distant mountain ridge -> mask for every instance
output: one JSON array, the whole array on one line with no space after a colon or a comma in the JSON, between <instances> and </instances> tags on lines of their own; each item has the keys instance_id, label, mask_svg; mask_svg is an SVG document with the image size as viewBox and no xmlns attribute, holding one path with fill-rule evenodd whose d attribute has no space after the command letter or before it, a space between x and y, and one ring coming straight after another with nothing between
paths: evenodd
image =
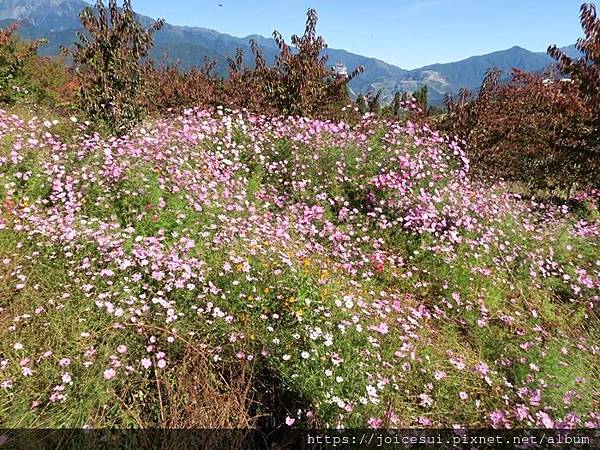
<instances>
[{"instance_id":1,"label":"distant mountain ridge","mask_svg":"<svg viewBox=\"0 0 600 450\"><path fill-rule=\"evenodd\" d=\"M434 64L412 70L406 70L377 59L351 53L345 50L328 48L325 52L331 65L338 63L343 64L350 70L359 65L363 65L366 71L350 83L351 94L375 92L382 89L382 101L389 101L396 91L414 91L426 84L429 89L430 102L440 104L446 93L454 94L462 88L478 89L486 71L493 66L507 72L514 68L536 72L542 71L554 62L546 53L533 52L517 46L508 49L445 64ZM169 62L180 61L183 68L202 64L206 56L217 60L216 70L223 75L227 72L226 58L235 54L236 48L242 48L251 61L250 39L255 38L263 50L267 61L271 64L277 53L277 47L273 39L255 35L240 38L201 27L176 26L167 23L155 36L155 45L150 56L159 61L166 55ZM79 11L90 4L82 0L2 0L0 4L0 27L5 26L15 20L21 20L23 24L20 33L26 39L46 38L49 44L40 49L40 53L47 55L57 55L61 46L69 46L77 40L76 31L80 28ZM570 56L578 56L578 52L574 45L564 49ZM146 26L154 20L139 14L137 19Z\"/></svg>"}]
</instances>

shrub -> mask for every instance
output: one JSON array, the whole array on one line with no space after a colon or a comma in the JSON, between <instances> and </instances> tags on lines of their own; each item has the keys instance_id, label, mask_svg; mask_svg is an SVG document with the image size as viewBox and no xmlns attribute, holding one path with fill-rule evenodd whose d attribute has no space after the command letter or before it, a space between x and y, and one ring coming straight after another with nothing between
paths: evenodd
<instances>
[{"instance_id":1,"label":"shrub","mask_svg":"<svg viewBox=\"0 0 600 450\"><path fill-rule=\"evenodd\" d=\"M146 94L146 102L154 110L180 109L191 107L210 107L220 105L236 109L246 109L264 114L298 115L338 119L347 115L343 109L350 102L347 90L347 83L364 70L361 66L348 75L340 74L327 67L327 57L322 55L326 45L322 37L316 35L317 14L312 8L307 14L306 28L303 37L293 36L292 43L297 49L292 50L277 31L273 33L280 51L272 68L268 66L256 41L251 41L251 47L254 58L254 67L245 64L243 49L238 49L235 56L228 58L228 78L222 79L212 73L214 63L182 73L177 65L158 67L151 63L146 79L150 88Z\"/></svg>"},{"instance_id":2,"label":"shrub","mask_svg":"<svg viewBox=\"0 0 600 450\"><path fill-rule=\"evenodd\" d=\"M12 104L19 98L24 96L28 92L27 87L28 78L25 68L34 56L36 50L44 41L24 42L18 38L17 34L19 23L14 23L5 29L0 29L0 103L5 103Z\"/></svg>"},{"instance_id":3,"label":"shrub","mask_svg":"<svg viewBox=\"0 0 600 450\"><path fill-rule=\"evenodd\" d=\"M598 172L600 168L599 148L600 74L598 67L599 23L593 5L583 4L581 21L586 37L579 40L577 45L585 56L575 62L553 46L548 52L559 61L559 72L536 75L514 70L509 83L501 84L501 73L494 69L489 71L477 95L462 91L457 97L445 99L448 113L441 123L445 131L457 135L466 141L468 154L473 164L474 172L486 179L504 179L526 183L531 188L540 189L565 190L568 196L573 188L599 187ZM569 74L573 79L562 79L563 74Z\"/></svg>"},{"instance_id":4,"label":"shrub","mask_svg":"<svg viewBox=\"0 0 600 450\"><path fill-rule=\"evenodd\" d=\"M578 97L590 113L581 118L583 122L580 131L580 140L583 145L577 150L582 153L583 160L581 170L591 178L597 176L600 162L600 21L597 15L595 4L584 3L581 7L580 19L585 36L577 40L576 47L584 56L574 60L555 46L549 47L548 52L558 63L559 70L563 73L569 75L578 93Z\"/></svg>"},{"instance_id":5,"label":"shrub","mask_svg":"<svg viewBox=\"0 0 600 450\"><path fill-rule=\"evenodd\" d=\"M117 0L109 0L108 9L101 0L96 0L95 9L88 7L80 13L81 22L87 33L78 32L80 43L76 43L73 55L80 79L79 102L82 109L91 119L106 126L109 131L121 134L129 130L141 117L141 106L139 101L144 79L141 59L145 57L153 44L153 34L162 27L163 21L159 20L146 30L137 22L130 0L125 0L122 8L117 7Z\"/></svg>"},{"instance_id":6,"label":"shrub","mask_svg":"<svg viewBox=\"0 0 600 450\"><path fill-rule=\"evenodd\" d=\"M327 67L327 57L321 54L327 46L323 38L316 35L316 28L318 17L315 9L309 9L307 13L307 20L304 35L300 37L296 35L292 36L291 42L297 48L295 52L287 45L279 32L275 31L273 36L279 49L279 54L276 58L274 69L267 82L269 95L274 105L285 114L294 115L313 115L326 112L328 108L343 107L349 102L346 84L365 69L361 65L348 75L337 74Z\"/></svg>"},{"instance_id":7,"label":"shrub","mask_svg":"<svg viewBox=\"0 0 600 450\"><path fill-rule=\"evenodd\" d=\"M251 47L254 57L254 68L245 67L244 60L244 53L242 49L238 49L235 56L228 58L229 73L227 79L223 80L221 84L222 88L219 104L238 109L244 108L249 110L266 114L276 114L281 111L277 109L277 105L269 99L269 80L273 79L272 69L268 67L265 60L262 52L255 40L251 40Z\"/></svg>"},{"instance_id":8,"label":"shrub","mask_svg":"<svg viewBox=\"0 0 600 450\"><path fill-rule=\"evenodd\" d=\"M576 183L585 185L593 181L590 175L592 161L588 161L589 156L586 152L585 123L590 116L590 111L569 83L557 81L548 82L544 77L515 70L509 83L503 86L499 83L501 72L492 69L486 77L480 91L475 97L464 90L456 99L447 99L448 114L443 122L446 131L459 136L467 142L467 150L476 174L485 179L494 180L501 178L514 181L524 182L532 188L541 189L555 188L568 189Z\"/></svg>"},{"instance_id":9,"label":"shrub","mask_svg":"<svg viewBox=\"0 0 600 450\"><path fill-rule=\"evenodd\" d=\"M581 6L581 12L580 17L582 26L585 36L577 40L576 47L582 54L582 58L574 59L568 56L554 45L548 48L548 52L557 62L561 72L569 75L579 90L581 98L595 108L597 114L600 110L600 20L598 19L595 4L585 3Z\"/></svg>"},{"instance_id":10,"label":"shrub","mask_svg":"<svg viewBox=\"0 0 600 450\"><path fill-rule=\"evenodd\" d=\"M210 107L216 103L218 88L217 77L211 72L215 62L207 60L202 68L194 68L185 72L181 70L179 64L164 64L158 67L152 60L147 64L144 71L145 83L145 88L142 95L142 100L145 110L151 113L158 114L162 112L177 111L196 106Z\"/></svg>"},{"instance_id":11,"label":"shrub","mask_svg":"<svg viewBox=\"0 0 600 450\"><path fill-rule=\"evenodd\" d=\"M28 61L25 68L28 78L28 88L30 92L30 97L35 103L53 108L60 108L71 107L75 103L78 83L71 71L62 57L46 57L36 56Z\"/></svg>"}]
</instances>

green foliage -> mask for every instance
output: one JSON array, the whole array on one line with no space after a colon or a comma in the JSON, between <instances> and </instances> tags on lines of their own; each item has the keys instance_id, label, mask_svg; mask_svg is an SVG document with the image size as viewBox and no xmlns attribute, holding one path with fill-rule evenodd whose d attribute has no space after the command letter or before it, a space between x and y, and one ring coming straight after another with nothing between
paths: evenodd
<instances>
[{"instance_id":1,"label":"green foliage","mask_svg":"<svg viewBox=\"0 0 600 450\"><path fill-rule=\"evenodd\" d=\"M472 427L488 425L488 413L520 400L519 391L543 389L543 402L561 418L573 412L583 417L594 407L600 382L589 375L599 368L598 357L585 349L598 338L597 320L579 297L564 302L558 297L572 285L557 275L541 278L531 274L529 262L552 257L573 281L598 259L597 237L577 237L571 229L571 218L540 233L524 227L539 217L528 213L525 224L516 209L502 207L505 186L482 194L500 213L477 215L480 229L496 236L477 251L472 251L479 231L459 231L465 240L446 252L437 251L438 238L428 230L416 235L400 226L387 227L369 219L373 212L369 179L398 169L397 150L401 144L409 161L427 152L426 146L403 147L409 136L397 135L398 146L390 146L390 127L383 123L366 133L367 140L335 140L335 131L321 133L318 143L296 141L296 131L284 138L255 132L250 122L218 114L185 133L178 127L163 139L164 145L138 156L104 153L104 140L88 152L81 152L78 144L66 147L68 153L53 151L53 140L21 151L18 163L5 164L0 172L0 212L7 225L0 233L0 307L0 342L11 363L5 371L15 385L0 401L0 419L9 426L82 427L180 427L255 426L257 415L278 424L301 409L316 419L298 419L299 425L363 427L372 417L384 417L393 410L399 427L415 426L422 417L436 426L457 423ZM90 230L70 247L19 231L12 220L28 211L57 211L53 192L57 186L46 162L54 154L61 159L55 163L81 193L78 227L86 223ZM291 205L323 206L323 218L310 219L316 245L331 249L332 241L318 232L334 225L341 235L359 230L365 239L350 247L372 273L362 277L342 269L334 254L305 252L306 234L290 225L282 242L260 231L271 227L280 207L266 202L278 197ZM174 288L153 276L151 266L178 264L202 260L202 289ZM158 304L139 306L130 300L163 296L170 306L183 312L175 323L166 322ZM151 343L168 352L168 366L146 370L142 365ZM140 319L108 314L95 301L107 298L114 305L133 305ZM424 195L433 178L445 173L434 167L406 196ZM373 241L398 258L399 264L370 260ZM381 216L398 217L406 213L392 206L390 194L381 193ZM183 142L217 123L226 123L210 140ZM27 357L36 363L34 377L21 377L19 361ZM250 380L222 367L231 361L249 368ZM204 408L224 413L227 422L197 417ZM67 395L60 401L48 401L62 381ZM211 311L199 310L209 304L233 318L219 320ZM194 201L206 186L211 199L198 208ZM185 235L198 240L179 254L178 244ZM193 366L195 353L212 359L210 366ZM0 139L0 157L11 154L12 144ZM105 169L117 159L119 171L107 178ZM96 243L87 237L106 232L115 234ZM106 376L117 357L119 377ZM164 120L158 129L167 133L175 120ZM451 179L435 179L436 188L442 189ZM250 398L236 410L229 401ZM98 275L104 268L116 272L108 278ZM342 207L354 215L351 221L341 216ZM21 273L28 281L20 288L15 287ZM245 207L228 208L233 197ZM121 148L138 149L130 145L134 132ZM467 191L459 198L479 201ZM294 206L289 217L301 223ZM37 359L48 350L55 352L46 359ZM299 180L307 180L305 189L297 189ZM214 158L223 158L224 164L216 167ZM70 360L68 367L60 367L64 357ZM204 381L222 380L203 388ZM17 341L25 350L16 354ZM273 407L280 395L281 409Z\"/></svg>"},{"instance_id":2,"label":"green foliage","mask_svg":"<svg viewBox=\"0 0 600 450\"><path fill-rule=\"evenodd\" d=\"M18 23L15 23L4 29L0 29L0 103L14 104L18 99L23 98L28 94L28 71L25 69L35 56L36 49L43 43L42 41L30 42L24 42L17 38Z\"/></svg>"},{"instance_id":3,"label":"green foliage","mask_svg":"<svg viewBox=\"0 0 600 450\"><path fill-rule=\"evenodd\" d=\"M381 97L382 91L381 89L374 95L370 95L368 99L368 108L369 112L375 114L379 114L381 111L380 99Z\"/></svg>"},{"instance_id":4,"label":"green foliage","mask_svg":"<svg viewBox=\"0 0 600 450\"><path fill-rule=\"evenodd\" d=\"M364 96L363 94L360 94L357 99L356 102L358 108L360 113L363 114L367 112L368 111L368 107Z\"/></svg>"},{"instance_id":5,"label":"green foliage","mask_svg":"<svg viewBox=\"0 0 600 450\"><path fill-rule=\"evenodd\" d=\"M95 122L105 126L109 131L121 134L126 132L141 119L142 113L139 97L142 90L144 80L141 59L145 57L153 44L153 34L162 27L163 21L159 20L146 30L136 19L130 0L125 0L122 8L118 8L116 0L110 0L107 7L99 0L95 3L95 10L90 7L84 9L80 15L82 24L86 32L77 33L81 43L76 43L72 53L80 78L79 106Z\"/></svg>"},{"instance_id":6,"label":"green foliage","mask_svg":"<svg viewBox=\"0 0 600 450\"><path fill-rule=\"evenodd\" d=\"M27 76L27 84L31 101L35 102L38 105L46 106L52 108L70 108L74 102L77 83L63 57L42 57L38 56L29 60L24 69Z\"/></svg>"},{"instance_id":7,"label":"green foliage","mask_svg":"<svg viewBox=\"0 0 600 450\"><path fill-rule=\"evenodd\" d=\"M391 112L394 117L398 117L399 116L402 103L402 99L400 94L401 93L397 91L394 96L394 98L391 105Z\"/></svg>"},{"instance_id":8,"label":"green foliage","mask_svg":"<svg viewBox=\"0 0 600 450\"><path fill-rule=\"evenodd\" d=\"M428 107L428 89L427 85L424 85L424 86L413 94L413 96L416 100L419 106L425 111L427 111Z\"/></svg>"}]
</instances>

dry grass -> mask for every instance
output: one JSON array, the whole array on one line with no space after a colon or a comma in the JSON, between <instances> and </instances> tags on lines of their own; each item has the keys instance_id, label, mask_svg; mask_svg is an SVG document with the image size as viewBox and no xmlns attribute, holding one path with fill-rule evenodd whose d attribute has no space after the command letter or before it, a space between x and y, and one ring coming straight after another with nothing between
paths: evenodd
<instances>
[{"instance_id":1,"label":"dry grass","mask_svg":"<svg viewBox=\"0 0 600 450\"><path fill-rule=\"evenodd\" d=\"M253 382L251 365L247 363L227 363L218 368L206 353L195 351L188 346L182 361L168 376L169 380L164 376L156 380L163 405L161 427L181 429L186 428L210 428L215 429L254 428L257 418L250 416Z\"/></svg>"}]
</instances>

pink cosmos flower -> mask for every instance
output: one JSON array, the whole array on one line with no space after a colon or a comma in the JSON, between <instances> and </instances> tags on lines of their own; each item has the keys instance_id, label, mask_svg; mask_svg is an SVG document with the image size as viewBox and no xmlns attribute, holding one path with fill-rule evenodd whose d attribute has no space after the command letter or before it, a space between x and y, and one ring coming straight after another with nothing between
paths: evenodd
<instances>
[{"instance_id":1,"label":"pink cosmos flower","mask_svg":"<svg viewBox=\"0 0 600 450\"><path fill-rule=\"evenodd\" d=\"M368 421L368 426L372 429L379 429L382 427L383 423L383 422L381 419L377 418L370 418Z\"/></svg>"},{"instance_id":2,"label":"pink cosmos flower","mask_svg":"<svg viewBox=\"0 0 600 450\"><path fill-rule=\"evenodd\" d=\"M443 371L437 371L434 373L434 377L436 380L440 380L446 377L448 375Z\"/></svg>"},{"instance_id":3,"label":"pink cosmos flower","mask_svg":"<svg viewBox=\"0 0 600 450\"><path fill-rule=\"evenodd\" d=\"M428 418L424 417L420 417L417 419L417 423L422 426L431 426L433 422Z\"/></svg>"},{"instance_id":4,"label":"pink cosmos flower","mask_svg":"<svg viewBox=\"0 0 600 450\"><path fill-rule=\"evenodd\" d=\"M374 328L374 330L384 335L388 333L389 329L388 325L385 323L383 322L378 325L378 326Z\"/></svg>"},{"instance_id":5,"label":"pink cosmos flower","mask_svg":"<svg viewBox=\"0 0 600 450\"><path fill-rule=\"evenodd\" d=\"M433 406L433 400L428 394L424 393L423 393L419 395L420 401L420 405L424 407L430 407L432 404Z\"/></svg>"},{"instance_id":6,"label":"pink cosmos flower","mask_svg":"<svg viewBox=\"0 0 600 450\"><path fill-rule=\"evenodd\" d=\"M536 413L537 423L539 426L543 426L545 428L550 429L554 427L554 422L548 414L542 411L540 411Z\"/></svg>"},{"instance_id":7,"label":"pink cosmos flower","mask_svg":"<svg viewBox=\"0 0 600 450\"><path fill-rule=\"evenodd\" d=\"M515 410L515 416L516 416L518 420L523 420L528 418L529 416L529 411L527 407L525 405L521 404L517 404Z\"/></svg>"},{"instance_id":8,"label":"pink cosmos flower","mask_svg":"<svg viewBox=\"0 0 600 450\"><path fill-rule=\"evenodd\" d=\"M457 368L457 369L462 370L466 367L465 362L458 358L450 358L449 362Z\"/></svg>"},{"instance_id":9,"label":"pink cosmos flower","mask_svg":"<svg viewBox=\"0 0 600 450\"><path fill-rule=\"evenodd\" d=\"M502 411L498 410L492 412L489 417L490 417L491 424L493 428L498 428L504 424L506 419L505 417L505 413Z\"/></svg>"}]
</instances>

